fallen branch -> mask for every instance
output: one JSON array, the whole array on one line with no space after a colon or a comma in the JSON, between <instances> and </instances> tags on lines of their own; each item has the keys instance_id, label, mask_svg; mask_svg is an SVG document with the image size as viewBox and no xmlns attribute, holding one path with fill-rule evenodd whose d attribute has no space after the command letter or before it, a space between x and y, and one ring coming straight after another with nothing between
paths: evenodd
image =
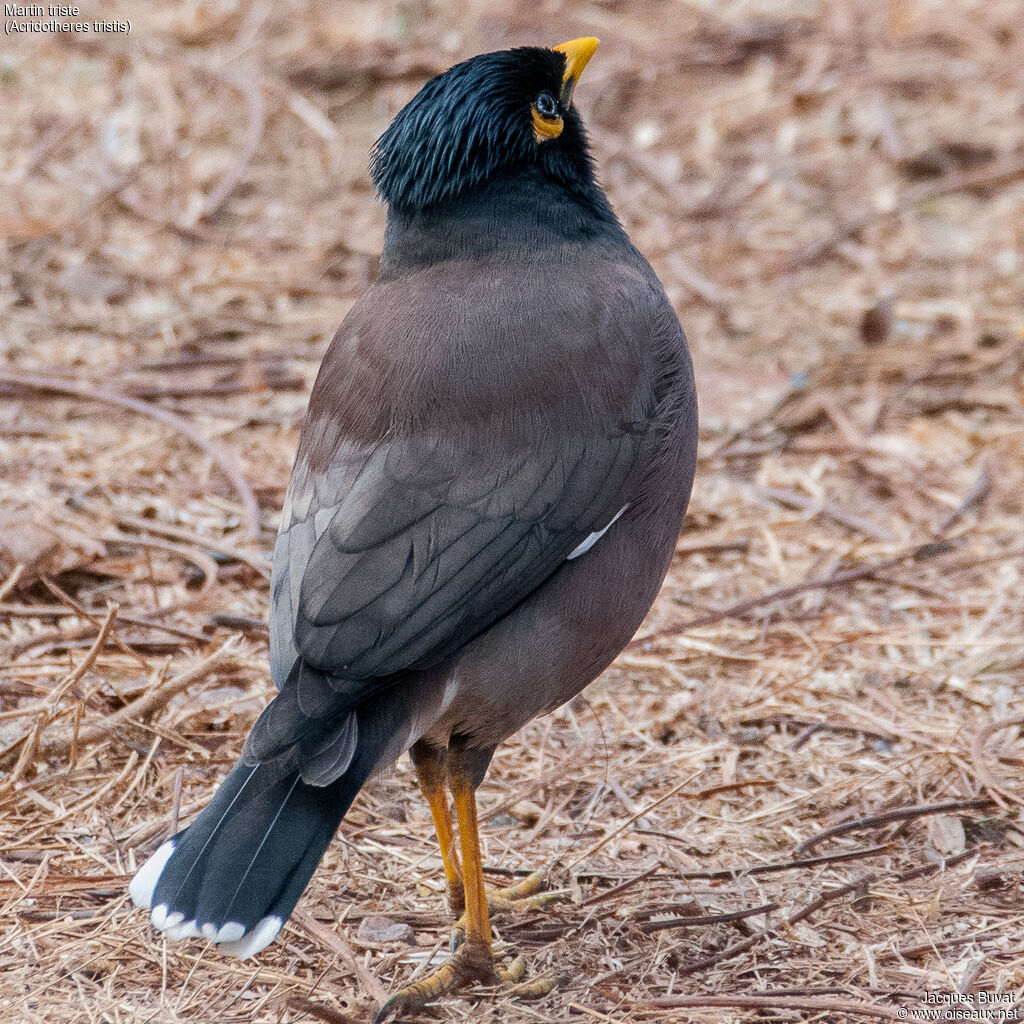
<instances>
[{"instance_id":1,"label":"fallen branch","mask_svg":"<svg viewBox=\"0 0 1024 1024\"><path fill-rule=\"evenodd\" d=\"M634 1010L660 1010L694 1008L737 1008L763 1010L793 1010L827 1014L828 1019L836 1020L836 1015L845 1014L893 1021L904 1022L909 1019L905 1011L901 1011L860 1001L831 999L825 997L777 996L769 993L759 994L673 996L625 1004Z\"/></svg>"},{"instance_id":2,"label":"fallen branch","mask_svg":"<svg viewBox=\"0 0 1024 1024\"><path fill-rule=\"evenodd\" d=\"M956 800L897 808L842 823L824 830L810 837L799 844L796 849L797 854L805 852L826 839L831 838L864 828L868 828L897 821L903 821L929 815L988 807L995 802L989 797Z\"/></svg>"},{"instance_id":3,"label":"fallen branch","mask_svg":"<svg viewBox=\"0 0 1024 1024\"><path fill-rule=\"evenodd\" d=\"M206 436L187 420L169 411L141 400L124 395L112 390L41 374L0 368L0 381L44 393L54 393L87 400L102 402L135 412L170 426L202 450L230 481L244 507L247 533L254 538L259 537L260 525L259 507L252 489L226 449Z\"/></svg>"},{"instance_id":4,"label":"fallen branch","mask_svg":"<svg viewBox=\"0 0 1024 1024\"><path fill-rule=\"evenodd\" d=\"M713 624L729 618L740 618L760 607L791 599L812 590L836 587L869 578L877 573L896 567L908 559L918 561L933 557L950 550L949 542L932 542L922 544L875 563L838 571L824 577L818 577L745 600L725 609L711 612L680 624L655 631L630 642L625 649L629 651L645 647L653 641L679 635L692 629Z\"/></svg>"},{"instance_id":5,"label":"fallen branch","mask_svg":"<svg viewBox=\"0 0 1024 1024\"><path fill-rule=\"evenodd\" d=\"M234 646L235 638L231 637L220 647L200 663L181 673L162 685L131 702L99 722L79 730L76 737L57 739L45 744L38 744L33 756L37 760L66 756L70 751L73 742L79 750L101 740L120 729L137 721L143 720L164 706L177 695L221 669L235 657ZM0 762L19 745L22 741L17 741L0 754ZM98 649L99 643L93 646Z\"/></svg>"}]
</instances>

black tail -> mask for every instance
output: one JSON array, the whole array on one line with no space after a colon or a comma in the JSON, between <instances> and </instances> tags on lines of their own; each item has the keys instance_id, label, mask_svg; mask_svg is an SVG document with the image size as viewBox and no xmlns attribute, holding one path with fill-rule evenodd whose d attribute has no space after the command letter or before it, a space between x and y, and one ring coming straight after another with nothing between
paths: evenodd
<instances>
[{"instance_id":1,"label":"black tail","mask_svg":"<svg viewBox=\"0 0 1024 1024\"><path fill-rule=\"evenodd\" d=\"M287 757L254 766L238 764L194 823L163 844L138 872L129 889L135 904L150 908L153 925L173 938L205 937L221 944L221 949L242 957L253 956L271 942L292 911L366 776L351 770L328 786L313 786L302 781L294 759Z\"/></svg>"}]
</instances>

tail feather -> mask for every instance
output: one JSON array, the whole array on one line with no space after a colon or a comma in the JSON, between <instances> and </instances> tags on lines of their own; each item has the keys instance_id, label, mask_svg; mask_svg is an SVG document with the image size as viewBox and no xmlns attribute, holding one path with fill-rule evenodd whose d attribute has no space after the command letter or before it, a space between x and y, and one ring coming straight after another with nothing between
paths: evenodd
<instances>
[{"instance_id":1,"label":"tail feather","mask_svg":"<svg viewBox=\"0 0 1024 1024\"><path fill-rule=\"evenodd\" d=\"M328 786L312 786L303 781L294 759L283 759L251 766L239 763L195 822L162 845L140 870L129 887L134 903L149 908L153 925L173 938L204 936L220 944L222 950L243 957L255 955L273 940L300 897L364 778L351 770Z\"/></svg>"}]
</instances>

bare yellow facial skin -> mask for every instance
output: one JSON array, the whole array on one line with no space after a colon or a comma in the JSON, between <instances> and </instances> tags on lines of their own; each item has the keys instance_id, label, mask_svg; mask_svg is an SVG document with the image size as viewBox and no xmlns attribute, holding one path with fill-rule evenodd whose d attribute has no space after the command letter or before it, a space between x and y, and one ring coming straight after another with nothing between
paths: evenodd
<instances>
[{"instance_id":1,"label":"bare yellow facial skin","mask_svg":"<svg viewBox=\"0 0 1024 1024\"><path fill-rule=\"evenodd\" d=\"M532 118L534 138L539 143L559 137L563 131L564 123L561 115L553 118L543 116L534 104L532 108Z\"/></svg>"}]
</instances>

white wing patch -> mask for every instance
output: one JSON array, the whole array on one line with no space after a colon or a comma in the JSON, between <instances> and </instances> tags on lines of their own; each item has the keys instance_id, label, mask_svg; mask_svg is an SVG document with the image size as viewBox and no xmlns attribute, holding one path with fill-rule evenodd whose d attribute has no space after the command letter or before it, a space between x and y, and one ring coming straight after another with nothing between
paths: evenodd
<instances>
[{"instance_id":1,"label":"white wing patch","mask_svg":"<svg viewBox=\"0 0 1024 1024\"><path fill-rule=\"evenodd\" d=\"M567 556L567 560L571 560L576 558L585 553L597 543L614 523L618 520L629 507L627 502L615 515L603 529L592 533L587 537Z\"/></svg>"}]
</instances>

